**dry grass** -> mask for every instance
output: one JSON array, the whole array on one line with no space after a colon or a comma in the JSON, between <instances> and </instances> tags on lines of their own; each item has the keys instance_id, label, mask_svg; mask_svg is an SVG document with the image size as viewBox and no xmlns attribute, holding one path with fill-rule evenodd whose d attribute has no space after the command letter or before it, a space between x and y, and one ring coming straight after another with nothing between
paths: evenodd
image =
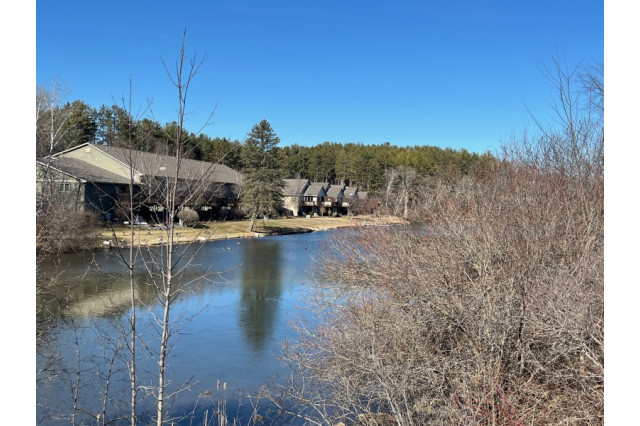
<instances>
[{"instance_id":1,"label":"dry grass","mask_svg":"<svg viewBox=\"0 0 640 426\"><path fill-rule=\"evenodd\" d=\"M198 227L176 227L175 238L176 243L185 243L197 241L206 241L239 238L249 238L258 236L303 233L333 229L344 227L381 225L403 223L400 218L365 215L367 216L343 217L333 217L272 219L265 221L257 221L254 227L254 232L248 232L249 220L202 222ZM103 228L95 234L96 246L118 245L124 247L129 246L129 227L120 225L112 228ZM136 243L143 246L163 244L167 242L167 235L165 230L151 227L137 227L135 233Z\"/></svg>"}]
</instances>

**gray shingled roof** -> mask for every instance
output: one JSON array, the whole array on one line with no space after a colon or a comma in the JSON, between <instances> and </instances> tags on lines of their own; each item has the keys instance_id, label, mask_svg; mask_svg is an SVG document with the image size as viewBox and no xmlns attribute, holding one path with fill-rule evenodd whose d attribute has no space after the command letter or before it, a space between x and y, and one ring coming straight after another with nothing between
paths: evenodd
<instances>
[{"instance_id":1,"label":"gray shingled roof","mask_svg":"<svg viewBox=\"0 0 640 426\"><path fill-rule=\"evenodd\" d=\"M368 192L364 191L358 191L358 193L357 194L359 199L368 199Z\"/></svg>"},{"instance_id":2,"label":"gray shingled roof","mask_svg":"<svg viewBox=\"0 0 640 426\"><path fill-rule=\"evenodd\" d=\"M123 177L78 159L65 157L52 157L48 159L40 159L36 161L46 167L48 161L50 167L72 176L89 182L102 183L129 184L129 180Z\"/></svg>"},{"instance_id":3,"label":"gray shingled roof","mask_svg":"<svg viewBox=\"0 0 640 426\"><path fill-rule=\"evenodd\" d=\"M130 158L135 170L147 176L166 177L174 176L177 164L177 160L175 157L152 153L131 150L109 146L97 145L92 144L91 147L99 150L121 162L126 165L130 164ZM224 165L183 158L180 165L180 179L198 180L204 178L209 181L215 182L240 184L242 179L242 175L229 167Z\"/></svg>"},{"instance_id":4,"label":"gray shingled roof","mask_svg":"<svg viewBox=\"0 0 640 426\"><path fill-rule=\"evenodd\" d=\"M345 187L344 192L344 196L347 198L357 198L358 190L358 188L356 187Z\"/></svg>"},{"instance_id":5,"label":"gray shingled roof","mask_svg":"<svg viewBox=\"0 0 640 426\"><path fill-rule=\"evenodd\" d=\"M342 190L344 188L341 186L331 186L327 191L327 196L337 198Z\"/></svg>"},{"instance_id":6,"label":"gray shingled roof","mask_svg":"<svg viewBox=\"0 0 640 426\"><path fill-rule=\"evenodd\" d=\"M283 190L283 196L291 196L293 197L302 195L306 185L309 179L284 179L285 183L285 186Z\"/></svg>"},{"instance_id":7,"label":"gray shingled roof","mask_svg":"<svg viewBox=\"0 0 640 426\"><path fill-rule=\"evenodd\" d=\"M317 196L320 192L322 190L329 184L326 183L312 182L304 193L304 195L309 196Z\"/></svg>"}]
</instances>

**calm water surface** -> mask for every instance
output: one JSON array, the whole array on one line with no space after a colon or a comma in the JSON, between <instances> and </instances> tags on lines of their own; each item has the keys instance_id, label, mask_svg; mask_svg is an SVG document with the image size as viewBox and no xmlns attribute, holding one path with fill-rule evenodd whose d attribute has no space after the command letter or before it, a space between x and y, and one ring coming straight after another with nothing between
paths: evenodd
<instances>
[{"instance_id":1,"label":"calm water surface","mask_svg":"<svg viewBox=\"0 0 640 426\"><path fill-rule=\"evenodd\" d=\"M176 334L171 339L172 349L168 360L169 393L188 381L191 388L179 394L173 403L171 413L177 415L196 411L194 424L202 424L201 415L218 400L217 382L226 383L230 415L247 416L252 407L243 395L255 395L261 386L280 381L287 371L278 358L281 342L294 336L289 322L306 311L302 306L313 274L318 271L318 262L323 243L334 231L308 234L210 242L200 246L197 258L182 278L182 283L192 281L184 294L173 307L172 318ZM128 386L125 360L127 355L117 327L125 328L130 311L128 274L114 250L90 254L67 255L62 260L62 268L56 269L51 264L41 269L44 274L58 274L55 296L40 300L55 314L53 324L43 332L43 342L38 344L38 369L37 386L38 418L45 424L69 424L68 414L72 411L72 391L78 383L76 372L80 365L79 423L96 424L92 417L101 411L106 379L111 365L109 392L109 411L127 413ZM141 386L156 384L157 368L142 342L157 351L158 337L153 315L161 315L152 286L140 267L136 280L141 301L138 311L138 327L142 337L137 348ZM142 421L153 411L153 399L141 391L139 404ZM207 390L212 390L212 400L201 397ZM57 307L60 301L65 301L63 309ZM49 368L52 355L57 355Z\"/></svg>"}]
</instances>

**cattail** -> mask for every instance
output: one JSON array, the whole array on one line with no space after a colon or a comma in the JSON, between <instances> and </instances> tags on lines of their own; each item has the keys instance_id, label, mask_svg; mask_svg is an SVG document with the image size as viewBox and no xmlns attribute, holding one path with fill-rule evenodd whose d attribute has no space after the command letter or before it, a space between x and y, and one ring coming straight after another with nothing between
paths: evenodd
<instances>
[{"instance_id":1,"label":"cattail","mask_svg":"<svg viewBox=\"0 0 640 426\"><path fill-rule=\"evenodd\" d=\"M226 391L227 385L225 381L223 384L223 390Z\"/></svg>"},{"instance_id":2,"label":"cattail","mask_svg":"<svg viewBox=\"0 0 640 426\"><path fill-rule=\"evenodd\" d=\"M218 378L217 385L217 389L219 392L220 388L220 381Z\"/></svg>"}]
</instances>

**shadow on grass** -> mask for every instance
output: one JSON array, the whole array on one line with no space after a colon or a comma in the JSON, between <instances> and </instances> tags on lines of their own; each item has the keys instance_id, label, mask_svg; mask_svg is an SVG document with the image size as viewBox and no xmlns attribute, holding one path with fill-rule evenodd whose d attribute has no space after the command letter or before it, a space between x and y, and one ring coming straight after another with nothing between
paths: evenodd
<instances>
[{"instance_id":1,"label":"shadow on grass","mask_svg":"<svg viewBox=\"0 0 640 426\"><path fill-rule=\"evenodd\" d=\"M277 226L263 225L265 226L255 227L254 232L267 235L283 235L294 234L309 233L313 231L312 229L301 227L281 227Z\"/></svg>"}]
</instances>

